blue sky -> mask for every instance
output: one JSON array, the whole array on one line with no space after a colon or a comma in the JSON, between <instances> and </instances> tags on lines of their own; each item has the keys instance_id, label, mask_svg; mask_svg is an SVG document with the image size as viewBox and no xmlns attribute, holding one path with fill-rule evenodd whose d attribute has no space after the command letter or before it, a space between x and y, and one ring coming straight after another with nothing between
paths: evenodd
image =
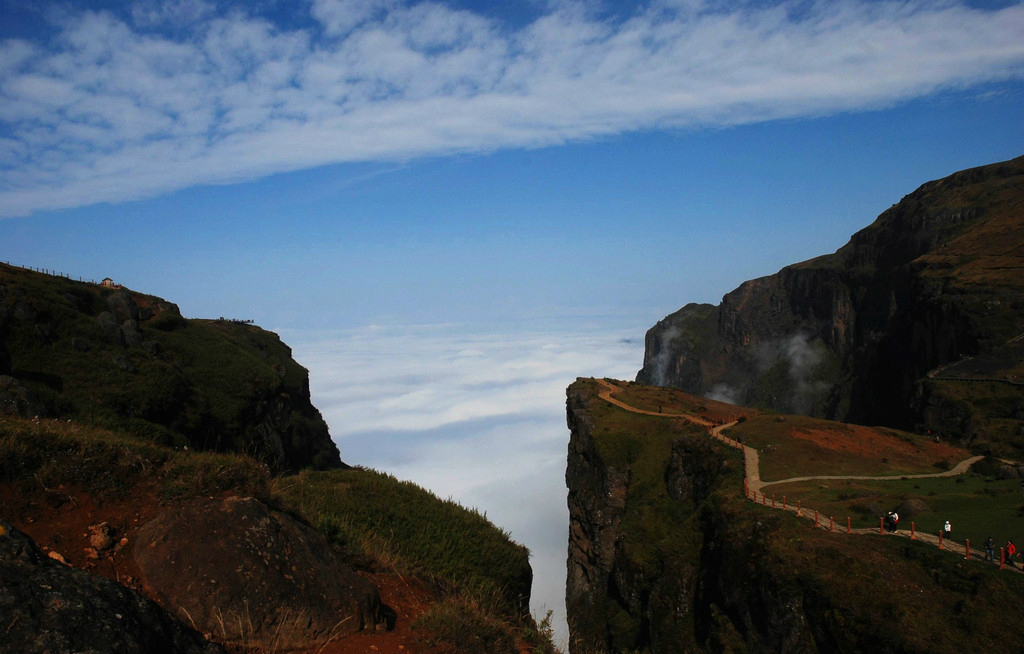
<instances>
[{"instance_id":1,"label":"blue sky","mask_svg":"<svg viewBox=\"0 0 1024 654\"><path fill-rule=\"evenodd\" d=\"M177 303L187 317L240 317L281 332L311 372L314 396L349 462L382 467L497 515L550 566L564 565L564 387L578 374L629 376L641 366L643 329L690 301L715 302L741 282L836 249L918 185L962 169L1024 155L1024 5L1020 2L654 0L637 4L596 0L510 0L498 3L387 0L54 2L0 0L0 260L97 280L106 277ZM508 488L550 489L545 518L532 521L521 496L493 490L497 479ZM519 428L535 457L513 470L498 443ZM454 455L477 475L455 475L445 465ZM543 605L557 604L556 584L543 591Z\"/></svg>"},{"instance_id":2,"label":"blue sky","mask_svg":"<svg viewBox=\"0 0 1024 654\"><path fill-rule=\"evenodd\" d=\"M90 278L106 277L178 301L186 315L252 318L269 328L492 319L615 312L656 319L690 300L714 301L744 279L773 272L788 263L831 251L918 184L957 170L1023 154L1024 7L1019 3L657 1L632 5L600 2L410 3L393 0L227 3L200 0L62 3L1 0L0 55L0 258Z\"/></svg>"}]
</instances>

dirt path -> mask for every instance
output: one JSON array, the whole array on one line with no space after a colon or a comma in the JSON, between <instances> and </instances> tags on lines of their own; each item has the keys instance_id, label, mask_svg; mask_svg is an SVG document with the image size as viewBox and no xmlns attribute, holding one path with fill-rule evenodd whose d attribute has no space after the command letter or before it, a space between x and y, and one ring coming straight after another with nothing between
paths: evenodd
<instances>
[{"instance_id":1,"label":"dirt path","mask_svg":"<svg viewBox=\"0 0 1024 654\"><path fill-rule=\"evenodd\" d=\"M817 480L867 480L882 481L959 476L964 473L975 463L985 457L975 456L962 461L950 470L936 473L890 475L886 476L832 475L794 477L770 482L761 482L757 490L772 485Z\"/></svg>"},{"instance_id":2,"label":"dirt path","mask_svg":"<svg viewBox=\"0 0 1024 654\"><path fill-rule=\"evenodd\" d=\"M876 534L920 540L940 548L963 554L965 559L985 560L985 550L977 544L972 548L966 543L957 543L940 535L905 529L897 532L887 532L880 528L851 528L847 525L836 524L832 517L827 517L812 509L789 505L768 498L762 490L767 486L793 482L820 480L872 480L879 481L959 476L964 473L975 463L984 457L976 456L963 460L950 470L936 473L878 476L840 475L804 476L763 483L760 478L758 451L726 436L723 432L737 423L717 425L700 417L683 413L662 413L636 408L612 397L619 387L603 379L598 379L600 386L599 397L622 409L635 413L659 417L680 418L709 429L707 434L729 446L742 451L744 457L746 496L751 500L778 510L789 511L804 519L813 520L816 526L838 533L863 534ZM1021 573L1021 569L1007 563L1006 569ZM998 563L999 555L998 550L995 556Z\"/></svg>"}]
</instances>

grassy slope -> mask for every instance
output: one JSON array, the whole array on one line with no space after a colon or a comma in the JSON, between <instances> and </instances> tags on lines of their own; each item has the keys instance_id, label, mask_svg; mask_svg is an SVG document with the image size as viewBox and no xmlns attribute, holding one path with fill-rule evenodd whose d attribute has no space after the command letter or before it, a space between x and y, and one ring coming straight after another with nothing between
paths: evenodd
<instances>
[{"instance_id":1,"label":"grassy slope","mask_svg":"<svg viewBox=\"0 0 1024 654\"><path fill-rule=\"evenodd\" d=\"M441 500L411 482L402 482L386 474L364 468L324 472L304 471L298 475L279 479L274 486L276 492L353 557L386 560L402 574L428 575L451 587L478 589L482 597L497 596L507 611L514 614L523 609L530 590L528 549L512 542L508 534L493 525L482 515L450 501Z\"/></svg>"},{"instance_id":2,"label":"grassy slope","mask_svg":"<svg viewBox=\"0 0 1024 654\"><path fill-rule=\"evenodd\" d=\"M256 497L290 511L319 528L354 565L375 569L394 570L434 581L448 598L423 618L425 627L463 652L475 652L478 645L488 652L513 651L517 641L524 638L540 651L551 651L550 630L539 628L528 614L530 575L528 551L478 513L441 499L412 484L372 470L306 471L296 476L272 479L266 467L244 455L180 450L140 440L131 435L67 421L0 416L0 483L14 483L25 496L44 496L46 489L63 488L92 495L99 500L130 498L138 488L154 486L162 501L170 503L223 493Z\"/></svg>"}]
</instances>

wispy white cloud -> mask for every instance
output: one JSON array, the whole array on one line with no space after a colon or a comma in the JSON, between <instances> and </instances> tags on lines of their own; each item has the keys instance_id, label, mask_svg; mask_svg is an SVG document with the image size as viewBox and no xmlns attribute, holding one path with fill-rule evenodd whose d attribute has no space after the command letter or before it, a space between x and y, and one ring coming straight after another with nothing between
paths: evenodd
<instances>
[{"instance_id":1,"label":"wispy white cloud","mask_svg":"<svg viewBox=\"0 0 1024 654\"><path fill-rule=\"evenodd\" d=\"M148 196L198 184L226 183L335 162L405 160L421 156L549 145L642 129L732 124L882 107L935 92L1020 77L1024 69L1024 4L986 11L955 2L852 0L845 2L724 3L654 0L622 19L586 11L584 3L557 2L531 22L514 30L485 16L431 2L388 0L314 0L302 27L282 27L240 6L225 12L202 0L178 0L170 3L139 2L122 15L100 12L51 11L57 35L47 40L12 39L0 43L0 216Z\"/></svg>"}]
</instances>

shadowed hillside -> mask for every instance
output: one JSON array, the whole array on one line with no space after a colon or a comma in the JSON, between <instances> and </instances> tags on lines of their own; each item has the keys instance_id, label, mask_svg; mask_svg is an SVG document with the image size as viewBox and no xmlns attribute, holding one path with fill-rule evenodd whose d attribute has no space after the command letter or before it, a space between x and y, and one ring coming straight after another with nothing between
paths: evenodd
<instances>
[{"instance_id":1,"label":"shadowed hillside","mask_svg":"<svg viewBox=\"0 0 1024 654\"><path fill-rule=\"evenodd\" d=\"M933 432L979 449L1012 455L1024 454L1023 404L1024 375L1024 157L965 171L920 187L881 215L834 254L789 266L770 276L748 281L725 296L719 306L689 304L649 329L639 382L670 386L737 403L866 424L882 424Z\"/></svg>"},{"instance_id":2,"label":"shadowed hillside","mask_svg":"<svg viewBox=\"0 0 1024 654\"><path fill-rule=\"evenodd\" d=\"M567 389L567 420L571 432L566 473L570 522L567 604L571 654L623 652L910 652L1019 651L1024 645L1015 612L1000 609L1024 602L1024 575L981 559L979 548L983 536L1021 539L1024 521L1019 512L1019 478L1000 479L1000 467L988 465L955 478L943 476L948 465L969 453L924 437L887 429L871 429L795 416L761 414L725 428L724 437L740 439L759 455L761 476L752 475L748 456L708 434L709 404L679 390L613 382L611 399L601 397L602 380L579 379ZM897 534L879 534L879 517L896 508L905 513L905 528ZM796 475L880 476L885 482L835 479L768 485ZM938 549L934 531L946 519L952 519L957 536ZM964 536L976 538L971 561L964 559ZM913 519L921 531L916 541L907 537ZM863 529L846 534L846 515ZM745 481L764 489L748 499ZM802 518L794 513L799 498L803 499ZM830 515L843 526L830 532ZM783 511L783 495L788 492L790 505Z\"/></svg>"},{"instance_id":3,"label":"shadowed hillside","mask_svg":"<svg viewBox=\"0 0 1024 654\"><path fill-rule=\"evenodd\" d=\"M291 350L273 333L239 321L183 319L176 305L156 297L124 289L74 281L0 264L0 399L0 411L28 416L60 418L121 430L164 445L214 451L244 453L270 465L273 470L295 470L306 467L331 468L343 465L324 421L309 399L308 372L291 358Z\"/></svg>"}]
</instances>

